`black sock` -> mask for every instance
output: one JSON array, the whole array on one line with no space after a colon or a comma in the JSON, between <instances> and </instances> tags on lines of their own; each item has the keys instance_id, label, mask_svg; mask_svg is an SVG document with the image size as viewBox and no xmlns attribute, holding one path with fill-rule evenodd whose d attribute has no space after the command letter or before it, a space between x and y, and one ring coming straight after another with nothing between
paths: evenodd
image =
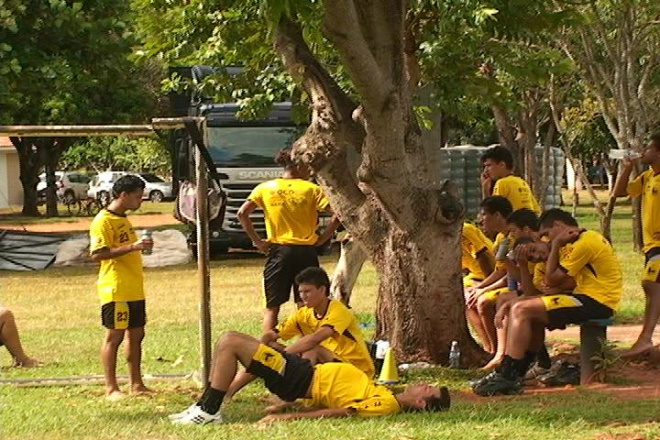
<instances>
[{"instance_id":1,"label":"black sock","mask_svg":"<svg viewBox=\"0 0 660 440\"><path fill-rule=\"evenodd\" d=\"M551 367L552 364L549 353L546 346L544 344L539 352L537 357L537 361L539 365L540 366L547 369Z\"/></svg>"},{"instance_id":2,"label":"black sock","mask_svg":"<svg viewBox=\"0 0 660 440\"><path fill-rule=\"evenodd\" d=\"M509 356L510 355L505 355L502 362L501 366L499 368L499 372L506 378L510 380L517 380L522 376L520 372L523 367L525 363L524 359L515 359Z\"/></svg>"},{"instance_id":3,"label":"black sock","mask_svg":"<svg viewBox=\"0 0 660 440\"><path fill-rule=\"evenodd\" d=\"M219 410L225 395L227 391L221 391L213 388L209 386L205 391L202 396L198 402L198 406L200 406L202 410L209 414L215 415Z\"/></svg>"},{"instance_id":4,"label":"black sock","mask_svg":"<svg viewBox=\"0 0 660 440\"><path fill-rule=\"evenodd\" d=\"M531 352L527 351L524 358L523 359L523 364L520 365L521 370L519 372L521 376L524 376L532 364L536 361L538 357L538 353L534 352Z\"/></svg>"}]
</instances>

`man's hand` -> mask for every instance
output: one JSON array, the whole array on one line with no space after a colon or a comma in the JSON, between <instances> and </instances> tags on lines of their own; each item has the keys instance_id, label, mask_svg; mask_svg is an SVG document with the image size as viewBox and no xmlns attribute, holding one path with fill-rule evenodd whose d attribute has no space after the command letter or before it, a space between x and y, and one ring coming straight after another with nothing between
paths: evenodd
<instances>
[{"instance_id":1,"label":"man's hand","mask_svg":"<svg viewBox=\"0 0 660 440\"><path fill-rule=\"evenodd\" d=\"M152 249L154 244L153 239L149 238L144 238L139 241L135 243L133 243L132 248L137 251L150 250Z\"/></svg>"},{"instance_id":2,"label":"man's hand","mask_svg":"<svg viewBox=\"0 0 660 440\"><path fill-rule=\"evenodd\" d=\"M526 243L518 246L514 250L514 258L518 266L527 265L529 261L528 258L529 247Z\"/></svg>"},{"instance_id":3,"label":"man's hand","mask_svg":"<svg viewBox=\"0 0 660 440\"><path fill-rule=\"evenodd\" d=\"M263 239L259 239L258 241L253 241L252 244L261 252L265 254L267 254L270 248L271 244L271 243Z\"/></svg>"},{"instance_id":4,"label":"man's hand","mask_svg":"<svg viewBox=\"0 0 660 440\"><path fill-rule=\"evenodd\" d=\"M492 179L486 169L481 173L480 177L481 185L485 193L489 193L491 188L492 183Z\"/></svg>"},{"instance_id":5,"label":"man's hand","mask_svg":"<svg viewBox=\"0 0 660 440\"><path fill-rule=\"evenodd\" d=\"M468 308L472 308L476 307L478 298L486 292L482 289L478 289L478 288L472 291L468 297L466 301L466 307Z\"/></svg>"},{"instance_id":6,"label":"man's hand","mask_svg":"<svg viewBox=\"0 0 660 440\"><path fill-rule=\"evenodd\" d=\"M258 423L261 425L269 425L277 421L282 420L290 420L294 418L291 414L270 414L260 419Z\"/></svg>"},{"instance_id":7,"label":"man's hand","mask_svg":"<svg viewBox=\"0 0 660 440\"><path fill-rule=\"evenodd\" d=\"M563 246L569 243L576 241L581 233L585 231L585 229L577 228L566 228L561 232L554 238L553 242L560 246Z\"/></svg>"}]
</instances>

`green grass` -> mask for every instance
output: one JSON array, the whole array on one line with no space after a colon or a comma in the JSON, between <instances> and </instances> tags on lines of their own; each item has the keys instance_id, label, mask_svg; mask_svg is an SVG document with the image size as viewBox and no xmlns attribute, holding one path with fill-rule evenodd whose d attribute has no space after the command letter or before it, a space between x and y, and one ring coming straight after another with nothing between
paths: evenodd
<instances>
[{"instance_id":1,"label":"green grass","mask_svg":"<svg viewBox=\"0 0 660 440\"><path fill-rule=\"evenodd\" d=\"M454 409L444 414L408 414L371 420L334 420L287 422L264 428L254 424L262 415L264 388L259 384L250 385L224 412L227 424L212 427L190 428L170 426L165 416L188 406L199 392L191 380L147 381L158 393L152 397L129 398L112 404L103 400L103 385L23 387L0 385L0 439L44 438L49 439L196 439L219 438L270 439L278 438L299 439L434 439L573 439L620 438L634 434L641 438L660 438L660 400L627 401L622 404L606 393L579 389L576 393L477 400L455 390L467 390L469 379L479 374L474 371L456 371L439 368L403 378L407 381L423 379L449 385L454 391ZM99 352L103 331L100 325L100 309L94 287L97 268L91 267L57 268L31 273L3 272L0 284L2 304L11 308L16 314L22 338L29 354L47 362L45 367L31 370L3 369L0 373L2 379L84 376L102 374ZM198 322L196 265L191 265L146 270L146 288L148 296L148 321L143 363L144 374L165 374L190 373L198 368ZM211 263L213 339L228 328L256 335L260 333L262 298L260 287L262 257L248 256L244 258L225 258ZM617 209L614 225L614 241L624 269L625 293L622 309L617 319L627 322L639 322L644 300L638 283L643 259L632 250L628 207ZM378 279L373 266L367 264L360 277L354 295L353 308L362 322L372 322ZM587 228L598 224L591 208L580 207L580 221ZM322 258L324 268L333 271L337 255ZM0 350L0 366L11 362L5 350ZM289 303L281 313L285 315L294 310ZM126 374L125 366L120 361L119 374Z\"/></svg>"}]
</instances>

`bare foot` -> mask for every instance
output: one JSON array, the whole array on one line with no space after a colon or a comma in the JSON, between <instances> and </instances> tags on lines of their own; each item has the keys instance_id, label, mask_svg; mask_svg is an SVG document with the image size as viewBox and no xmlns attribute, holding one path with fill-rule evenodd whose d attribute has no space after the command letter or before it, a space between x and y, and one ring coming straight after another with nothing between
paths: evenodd
<instances>
[{"instance_id":1,"label":"bare foot","mask_svg":"<svg viewBox=\"0 0 660 440\"><path fill-rule=\"evenodd\" d=\"M13 365L15 367L30 368L40 367L44 365L43 362L41 362L35 359L29 357L21 361L15 360L15 361Z\"/></svg>"},{"instance_id":2,"label":"bare foot","mask_svg":"<svg viewBox=\"0 0 660 440\"><path fill-rule=\"evenodd\" d=\"M631 348L622 354L622 358L632 358L641 355L645 354L653 348L653 344L652 341L637 341Z\"/></svg>"},{"instance_id":3,"label":"bare foot","mask_svg":"<svg viewBox=\"0 0 660 440\"><path fill-rule=\"evenodd\" d=\"M154 391L148 388L143 384L136 384L131 386L131 394L134 395L149 395L154 394Z\"/></svg>"},{"instance_id":4,"label":"bare foot","mask_svg":"<svg viewBox=\"0 0 660 440\"><path fill-rule=\"evenodd\" d=\"M489 371L494 369L500 366L502 362L503 358L504 357L495 356L494 358L490 360L487 364L480 368L480 370L485 371Z\"/></svg>"},{"instance_id":5,"label":"bare foot","mask_svg":"<svg viewBox=\"0 0 660 440\"><path fill-rule=\"evenodd\" d=\"M112 390L114 391L107 392L106 395L106 400L111 401L117 401L122 399L126 396L119 390Z\"/></svg>"}]
</instances>

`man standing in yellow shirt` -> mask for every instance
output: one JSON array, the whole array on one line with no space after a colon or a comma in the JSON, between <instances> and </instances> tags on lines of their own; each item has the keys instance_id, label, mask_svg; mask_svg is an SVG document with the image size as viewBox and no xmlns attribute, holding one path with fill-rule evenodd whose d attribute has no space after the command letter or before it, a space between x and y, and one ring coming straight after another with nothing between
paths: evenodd
<instances>
[{"instance_id":1,"label":"man standing in yellow shirt","mask_svg":"<svg viewBox=\"0 0 660 440\"><path fill-rule=\"evenodd\" d=\"M375 368L357 320L354 315L343 303L329 298L330 281L326 272L321 268L309 267L298 274L295 279L304 305L277 327L263 334L260 339L261 343L281 349L288 353L301 355L313 364L331 362L345 362L355 365L370 378L374 376ZM229 398L235 395L241 388L254 379L253 375L243 371L232 383L227 394ZM279 339L286 341L296 337L301 337L287 348L277 343Z\"/></svg>"},{"instance_id":2,"label":"man standing in yellow shirt","mask_svg":"<svg viewBox=\"0 0 660 440\"><path fill-rule=\"evenodd\" d=\"M481 178L483 197L496 196L502 196L508 199L513 207L513 211L525 208L533 211L540 216L541 210L537 201L526 181L519 177L513 175L513 157L511 153L507 148L500 146L496 146L488 149L482 156L481 160L484 168Z\"/></svg>"},{"instance_id":3,"label":"man standing in yellow shirt","mask_svg":"<svg viewBox=\"0 0 660 440\"><path fill-rule=\"evenodd\" d=\"M622 355L626 357L632 357L646 353L653 348L652 335L660 317L660 132L651 136L651 140L643 153L641 163L649 168L635 179L629 182L630 176L634 167L634 162L627 160L614 188L614 196L619 197L628 195L633 198L641 196L642 206L643 250L645 254L645 267L642 276L642 286L646 296L646 305L642 331L631 348Z\"/></svg>"},{"instance_id":4,"label":"man standing in yellow shirt","mask_svg":"<svg viewBox=\"0 0 660 440\"><path fill-rule=\"evenodd\" d=\"M141 179L133 175L126 175L117 180L113 186L113 199L106 209L102 210L93 220L90 229L90 255L92 260L101 263L97 287L102 306L102 324L107 329L102 351L102 357L106 386L106 397L111 400L117 399L122 397L116 378L116 365L118 349L126 334L130 383L132 393L142 393L148 391L143 382L141 372L141 344L144 337L144 327L146 323L146 315L141 250L152 249L153 243L151 239L139 241L125 213L129 210L137 210L141 204L145 185Z\"/></svg>"},{"instance_id":5,"label":"man standing in yellow shirt","mask_svg":"<svg viewBox=\"0 0 660 440\"><path fill-rule=\"evenodd\" d=\"M319 186L308 181L310 174L308 166L295 164L292 159L290 150L281 150L274 161L284 166L284 176L280 178L261 183L254 189L237 213L239 221L256 248L267 255L263 276L263 288L265 296L265 306L263 326L264 333L273 329L277 325L280 306L289 299L291 288L294 288L294 302L301 304L298 289L294 282L296 275L305 268L319 266L316 247L325 243L339 226L339 221L335 216L321 235L317 235L318 213L329 209L329 205ZM260 238L249 216L257 208L263 209L265 219L267 239Z\"/></svg>"},{"instance_id":6,"label":"man standing in yellow shirt","mask_svg":"<svg viewBox=\"0 0 660 440\"><path fill-rule=\"evenodd\" d=\"M210 384L198 401L180 413L171 415L170 419L174 424L193 425L222 423L220 409L227 390L234 377L238 361L253 375L263 378L267 389L286 402L304 398L310 409L306 411L268 415L261 421L287 420L305 418L318 418L358 416L369 417L393 414L402 411L437 411L450 409L450 396L446 387L437 387L424 383L409 386L402 392L396 395L387 388L374 384L369 377L351 363L335 362L313 365L307 359L270 347L247 335L236 332L230 332L223 335L216 346ZM282 408L279 404L276 409Z\"/></svg>"},{"instance_id":7,"label":"man standing in yellow shirt","mask_svg":"<svg viewBox=\"0 0 660 440\"><path fill-rule=\"evenodd\" d=\"M548 253L544 255L537 253L548 247L534 247L528 251L529 261L540 262L547 258L545 282L549 287L564 286L572 280L575 284L574 292L521 298L512 305L507 316L509 330L505 355L501 365L496 371L476 382L473 387L475 394L486 396L520 392L522 378L536 357L543 343L545 328L552 329L565 328L567 324L578 324L594 319L610 318L618 306L623 291L622 276L619 262L610 243L599 233L579 228L575 219L568 213L559 209L549 209L539 219L539 232L541 236L547 235L551 243ZM570 252L562 253L564 247L570 247Z\"/></svg>"}]
</instances>

